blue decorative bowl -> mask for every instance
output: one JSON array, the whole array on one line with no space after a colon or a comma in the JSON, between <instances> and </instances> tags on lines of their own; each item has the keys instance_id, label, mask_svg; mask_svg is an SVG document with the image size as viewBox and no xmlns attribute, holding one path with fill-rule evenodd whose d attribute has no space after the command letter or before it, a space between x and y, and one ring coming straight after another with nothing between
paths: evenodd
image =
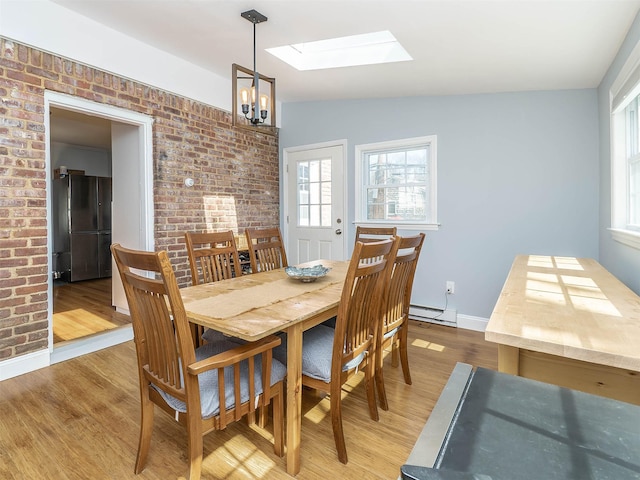
<instances>
[{"instance_id":1,"label":"blue decorative bowl","mask_svg":"<svg viewBox=\"0 0 640 480\"><path fill-rule=\"evenodd\" d=\"M293 266L285 267L285 271L287 275L291 278L307 283L312 282L327 275L327 274L331 269L327 267L320 265L316 265L311 267L295 267Z\"/></svg>"}]
</instances>

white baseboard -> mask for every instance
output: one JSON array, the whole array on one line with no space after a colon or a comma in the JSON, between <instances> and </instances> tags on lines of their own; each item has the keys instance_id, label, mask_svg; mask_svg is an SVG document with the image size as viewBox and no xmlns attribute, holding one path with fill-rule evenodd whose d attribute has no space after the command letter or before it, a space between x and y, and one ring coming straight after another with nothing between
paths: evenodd
<instances>
[{"instance_id":1,"label":"white baseboard","mask_svg":"<svg viewBox=\"0 0 640 480\"><path fill-rule=\"evenodd\" d=\"M49 366L53 364L116 345L133 339L133 330L131 325L127 325L122 327L98 334L73 341L63 342L54 347L53 352L46 349L16 357L0 362L0 381L19 376Z\"/></svg>"},{"instance_id":2,"label":"white baseboard","mask_svg":"<svg viewBox=\"0 0 640 480\"><path fill-rule=\"evenodd\" d=\"M131 325L126 325L106 332L90 336L79 340L64 342L55 347L51 355L51 364L57 363L119 344L133 339L133 330Z\"/></svg>"},{"instance_id":3,"label":"white baseboard","mask_svg":"<svg viewBox=\"0 0 640 480\"><path fill-rule=\"evenodd\" d=\"M459 328L463 328L476 331L485 332L487 324L489 319L481 317L469 316L471 315L458 314L457 319L457 325Z\"/></svg>"},{"instance_id":4,"label":"white baseboard","mask_svg":"<svg viewBox=\"0 0 640 480\"><path fill-rule=\"evenodd\" d=\"M410 314L409 319L411 320L436 324L447 326L454 328L461 328L475 331L484 332L488 323L488 319L484 318L461 314L457 314L455 323L444 321L439 321L434 319L422 317L414 316Z\"/></svg>"},{"instance_id":5,"label":"white baseboard","mask_svg":"<svg viewBox=\"0 0 640 480\"><path fill-rule=\"evenodd\" d=\"M46 367L50 365L50 353L48 349L44 349L32 353L26 354L11 358L0 363L0 381L15 377Z\"/></svg>"},{"instance_id":6,"label":"white baseboard","mask_svg":"<svg viewBox=\"0 0 640 480\"><path fill-rule=\"evenodd\" d=\"M411 304L409 310L409 318L413 320L421 321L455 327L457 323L457 311L454 309L448 309L444 310L433 307L417 305Z\"/></svg>"}]
</instances>

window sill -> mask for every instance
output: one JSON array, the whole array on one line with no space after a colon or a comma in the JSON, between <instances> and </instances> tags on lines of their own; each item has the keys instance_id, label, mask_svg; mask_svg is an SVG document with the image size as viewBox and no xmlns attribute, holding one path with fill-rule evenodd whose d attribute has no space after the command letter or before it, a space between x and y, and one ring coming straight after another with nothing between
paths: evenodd
<instances>
[{"instance_id":1,"label":"window sill","mask_svg":"<svg viewBox=\"0 0 640 480\"><path fill-rule=\"evenodd\" d=\"M356 221L353 225L364 227L371 227L371 228L388 226L389 227L395 227L399 230L422 231L438 231L441 224L406 224L394 222L362 222Z\"/></svg>"},{"instance_id":2,"label":"window sill","mask_svg":"<svg viewBox=\"0 0 640 480\"><path fill-rule=\"evenodd\" d=\"M640 232L633 231L624 229L613 228L609 228L611 235L614 240L631 247L640 250Z\"/></svg>"}]
</instances>

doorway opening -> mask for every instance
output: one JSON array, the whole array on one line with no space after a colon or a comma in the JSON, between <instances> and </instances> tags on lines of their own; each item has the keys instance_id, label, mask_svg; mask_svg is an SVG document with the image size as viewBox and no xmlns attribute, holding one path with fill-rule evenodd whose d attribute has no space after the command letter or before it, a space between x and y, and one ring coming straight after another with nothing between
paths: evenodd
<instances>
[{"instance_id":1,"label":"doorway opening","mask_svg":"<svg viewBox=\"0 0 640 480\"><path fill-rule=\"evenodd\" d=\"M49 339L51 364L129 340L133 335L121 282L114 268L109 249L111 242L121 243L133 248L148 249L153 247L151 155L151 117L53 92L46 92L45 101L47 128L48 193L49 257Z\"/></svg>"}]
</instances>

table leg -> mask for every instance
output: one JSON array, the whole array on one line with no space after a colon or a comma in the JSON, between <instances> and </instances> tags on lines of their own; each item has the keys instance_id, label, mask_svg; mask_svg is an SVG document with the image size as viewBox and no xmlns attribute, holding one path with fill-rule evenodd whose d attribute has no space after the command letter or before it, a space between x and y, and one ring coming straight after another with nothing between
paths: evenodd
<instances>
[{"instance_id":1,"label":"table leg","mask_svg":"<svg viewBox=\"0 0 640 480\"><path fill-rule=\"evenodd\" d=\"M499 344L498 347L498 371L514 375L519 375L520 370L519 361L520 350L516 347Z\"/></svg>"},{"instance_id":2,"label":"table leg","mask_svg":"<svg viewBox=\"0 0 640 480\"><path fill-rule=\"evenodd\" d=\"M296 475L300 469L300 454L302 394L302 326L300 323L292 326L287 329L287 380L286 427L287 433L286 437L287 455L287 472L291 475Z\"/></svg>"}]
</instances>

